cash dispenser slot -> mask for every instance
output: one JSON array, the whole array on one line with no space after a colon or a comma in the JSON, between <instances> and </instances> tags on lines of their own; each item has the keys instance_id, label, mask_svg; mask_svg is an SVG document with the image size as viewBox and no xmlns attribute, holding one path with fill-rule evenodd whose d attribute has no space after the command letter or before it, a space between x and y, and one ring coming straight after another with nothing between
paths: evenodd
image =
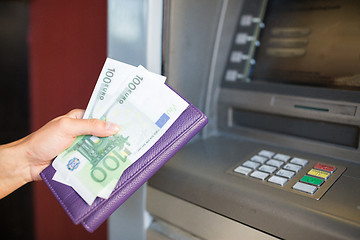
<instances>
[{"instance_id":1,"label":"cash dispenser slot","mask_svg":"<svg viewBox=\"0 0 360 240\"><path fill-rule=\"evenodd\" d=\"M331 114L338 115L355 116L357 111L357 107L356 105L346 104L338 104L330 103L315 101L300 99L279 96L275 96L274 102L273 105L280 108L285 109L293 108L298 109L316 111L323 112L327 112Z\"/></svg>"},{"instance_id":2,"label":"cash dispenser slot","mask_svg":"<svg viewBox=\"0 0 360 240\"><path fill-rule=\"evenodd\" d=\"M252 111L236 108L232 109L232 122L235 127L244 127L276 133L299 137L323 142L345 146L355 148L357 148L359 144L359 127L357 126L334 123L294 117Z\"/></svg>"}]
</instances>

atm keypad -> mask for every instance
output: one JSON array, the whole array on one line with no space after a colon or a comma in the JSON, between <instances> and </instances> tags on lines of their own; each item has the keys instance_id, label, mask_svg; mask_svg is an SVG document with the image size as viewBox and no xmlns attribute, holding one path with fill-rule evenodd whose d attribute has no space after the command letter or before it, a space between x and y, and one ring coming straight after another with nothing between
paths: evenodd
<instances>
[{"instance_id":1,"label":"atm keypad","mask_svg":"<svg viewBox=\"0 0 360 240\"><path fill-rule=\"evenodd\" d=\"M345 171L346 167L319 162L309 159L302 158L282 153L266 150L260 150L235 166L227 172L240 176L243 176L284 190L296 193L319 200L341 175Z\"/></svg>"}]
</instances>

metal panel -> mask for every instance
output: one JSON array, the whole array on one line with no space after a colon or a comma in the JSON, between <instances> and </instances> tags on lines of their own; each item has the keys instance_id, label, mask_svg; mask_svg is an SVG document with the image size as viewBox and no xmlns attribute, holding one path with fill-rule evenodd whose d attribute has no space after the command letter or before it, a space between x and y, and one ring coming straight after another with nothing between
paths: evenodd
<instances>
[{"instance_id":1,"label":"metal panel","mask_svg":"<svg viewBox=\"0 0 360 240\"><path fill-rule=\"evenodd\" d=\"M148 189L148 195L147 208L149 212L160 219L165 219L170 224L178 228L189 232L194 235L194 239L205 239L212 240L225 239L229 240L248 239L257 239L262 240L269 239L278 239L262 232L217 214L195 205L150 187Z\"/></svg>"}]
</instances>

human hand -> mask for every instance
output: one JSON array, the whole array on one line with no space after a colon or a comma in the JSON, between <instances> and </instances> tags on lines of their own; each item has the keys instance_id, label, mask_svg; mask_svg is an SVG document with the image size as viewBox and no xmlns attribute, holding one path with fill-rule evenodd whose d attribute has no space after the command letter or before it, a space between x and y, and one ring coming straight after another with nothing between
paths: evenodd
<instances>
[{"instance_id":1,"label":"human hand","mask_svg":"<svg viewBox=\"0 0 360 240\"><path fill-rule=\"evenodd\" d=\"M67 148L73 143L77 136L82 135L92 135L100 137L104 137L116 134L119 130L119 126L115 124L96 119L82 119L85 110L75 109L64 115L54 119L46 124L38 130L22 139L12 143L0 146L0 164L2 171L0 171L0 198L6 195L26 183L35 180L40 180L40 172L50 164L55 157ZM7 194L1 192L10 186Z\"/></svg>"}]
</instances>

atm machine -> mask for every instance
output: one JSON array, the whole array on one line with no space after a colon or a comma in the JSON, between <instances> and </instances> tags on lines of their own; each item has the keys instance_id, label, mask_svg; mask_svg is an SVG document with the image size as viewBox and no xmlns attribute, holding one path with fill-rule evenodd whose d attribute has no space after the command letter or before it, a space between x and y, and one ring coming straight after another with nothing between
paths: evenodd
<instances>
[{"instance_id":1,"label":"atm machine","mask_svg":"<svg viewBox=\"0 0 360 240\"><path fill-rule=\"evenodd\" d=\"M360 0L167 0L163 3L161 72L168 77L167 83L198 107L209 117L209 124L194 140L189 143L150 179L146 191L146 211L151 219L146 228L146 239L360 239L360 22Z\"/></svg>"},{"instance_id":2,"label":"atm machine","mask_svg":"<svg viewBox=\"0 0 360 240\"><path fill-rule=\"evenodd\" d=\"M154 218L153 230L169 238L177 232L201 239L254 239L265 238L304 239L360 239L360 154L359 143L360 107L360 2L355 0L321 0L309 1L269 0L227 1L191 0L165 1L163 64L163 73L168 76L168 83L203 110L209 118L209 124L199 137L183 149L149 181L147 204L147 209Z\"/></svg>"}]
</instances>

